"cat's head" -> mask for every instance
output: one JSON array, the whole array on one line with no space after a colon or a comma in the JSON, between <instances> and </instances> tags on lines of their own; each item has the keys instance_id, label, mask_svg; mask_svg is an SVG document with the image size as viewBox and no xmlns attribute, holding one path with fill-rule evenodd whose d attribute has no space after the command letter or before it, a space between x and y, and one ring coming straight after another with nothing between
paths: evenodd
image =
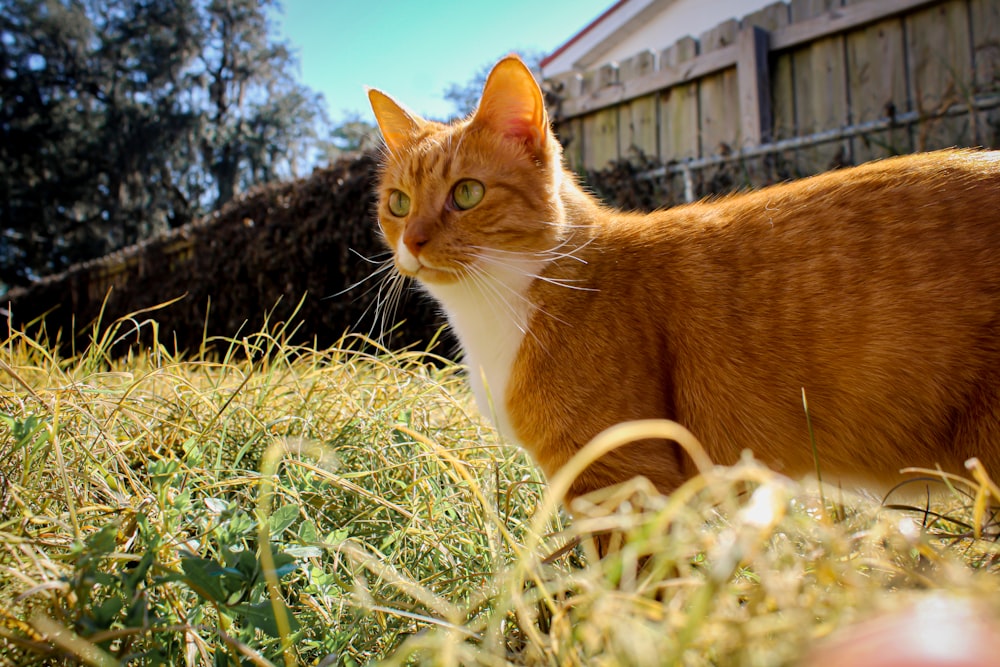
<instances>
[{"instance_id":1,"label":"cat's head","mask_svg":"<svg viewBox=\"0 0 1000 667\"><path fill-rule=\"evenodd\" d=\"M396 268L404 275L416 277L427 285L450 284L486 272L509 256L539 256L557 245L563 213L558 193L562 176L561 148L550 129L541 91L528 68L514 55L501 60L490 72L477 111L469 118L448 125L422 119L376 89L369 90L369 98L385 142L385 158L380 180L378 213L381 230L395 257Z\"/></svg>"}]
</instances>

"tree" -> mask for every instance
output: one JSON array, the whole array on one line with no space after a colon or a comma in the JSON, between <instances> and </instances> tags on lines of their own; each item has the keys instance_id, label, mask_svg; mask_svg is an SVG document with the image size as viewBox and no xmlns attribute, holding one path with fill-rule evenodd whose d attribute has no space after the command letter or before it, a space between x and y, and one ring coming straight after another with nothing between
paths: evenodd
<instances>
[{"instance_id":1,"label":"tree","mask_svg":"<svg viewBox=\"0 0 1000 667\"><path fill-rule=\"evenodd\" d=\"M100 127L96 97L88 84L88 56L94 36L93 27L80 4L65 5L12 0L0 15L0 195L0 223L3 237L0 249L5 255L3 281L22 281L50 268L57 251L58 232L94 215L91 207L81 206L75 194L82 189L94 189L97 184L92 176L96 135ZM68 85L79 91L74 100L62 93Z\"/></svg>"},{"instance_id":2,"label":"tree","mask_svg":"<svg viewBox=\"0 0 1000 667\"><path fill-rule=\"evenodd\" d=\"M91 89L95 91L101 122L98 138L101 158L95 165L99 183L96 208L105 225L90 224L90 232L98 231L105 240L105 249L131 243L163 229L189 221L197 207L176 188L175 178L183 175L162 168L162 163L181 152L188 139L202 128L199 111L182 105L179 92L193 83L186 65L201 47L197 26L197 9L192 0L87 0L88 12L98 36L91 57ZM64 92L72 98L72 89Z\"/></svg>"},{"instance_id":3,"label":"tree","mask_svg":"<svg viewBox=\"0 0 1000 667\"><path fill-rule=\"evenodd\" d=\"M304 160L311 139L315 139L316 121L323 122L322 98L294 81L292 70L296 64L287 45L269 40L270 27L265 10L276 7L276 0L210 0L204 12L205 45L199 56L202 73L207 82L208 96L209 131L204 134L201 145L204 161L211 173L217 189L216 207L230 200L238 190L264 178L295 175L297 162Z\"/></svg>"},{"instance_id":4,"label":"tree","mask_svg":"<svg viewBox=\"0 0 1000 667\"><path fill-rule=\"evenodd\" d=\"M252 184L297 174L326 123L321 97L294 80L295 60L286 44L273 41L266 11L276 7L275 0L7 0L0 21L0 281L14 285L183 223L224 203Z\"/></svg>"},{"instance_id":5,"label":"tree","mask_svg":"<svg viewBox=\"0 0 1000 667\"><path fill-rule=\"evenodd\" d=\"M330 131L326 141L319 144L319 149L322 159L331 163L344 156L355 155L376 148L379 144L380 130L373 124L363 119L360 113L353 111L344 112L343 117L339 124Z\"/></svg>"}]
</instances>

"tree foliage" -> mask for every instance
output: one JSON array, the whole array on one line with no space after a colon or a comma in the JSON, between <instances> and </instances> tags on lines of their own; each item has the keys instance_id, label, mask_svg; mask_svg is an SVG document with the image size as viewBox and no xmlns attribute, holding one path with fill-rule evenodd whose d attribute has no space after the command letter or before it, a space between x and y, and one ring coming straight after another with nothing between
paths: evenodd
<instances>
[{"instance_id":1,"label":"tree foliage","mask_svg":"<svg viewBox=\"0 0 1000 667\"><path fill-rule=\"evenodd\" d=\"M182 224L221 205L254 184L293 175L306 164L325 119L321 97L295 80L296 62L286 43L273 39L269 13L277 9L275 0L7 0L0 15L0 281L14 285Z\"/></svg>"},{"instance_id":2,"label":"tree foliage","mask_svg":"<svg viewBox=\"0 0 1000 667\"><path fill-rule=\"evenodd\" d=\"M330 133L328 141L322 144L321 149L326 160L332 163L341 158L354 156L367 151L375 149L380 145L380 132L377 126L362 118L361 114L355 111L347 111Z\"/></svg>"}]
</instances>

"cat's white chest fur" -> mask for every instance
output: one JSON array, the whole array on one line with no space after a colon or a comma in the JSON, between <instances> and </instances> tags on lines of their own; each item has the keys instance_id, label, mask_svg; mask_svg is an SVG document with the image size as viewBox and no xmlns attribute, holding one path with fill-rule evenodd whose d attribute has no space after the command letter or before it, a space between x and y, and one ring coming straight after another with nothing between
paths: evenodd
<instances>
[{"instance_id":1,"label":"cat's white chest fur","mask_svg":"<svg viewBox=\"0 0 1000 667\"><path fill-rule=\"evenodd\" d=\"M515 437L510 421L505 398L512 369L534 308L528 296L529 286L542 270L546 262L518 258L505 254L502 258L494 257L484 262L474 276L451 284L423 284L424 288L441 304L463 348L470 381L479 410L491 418L500 432L510 439Z\"/></svg>"}]
</instances>

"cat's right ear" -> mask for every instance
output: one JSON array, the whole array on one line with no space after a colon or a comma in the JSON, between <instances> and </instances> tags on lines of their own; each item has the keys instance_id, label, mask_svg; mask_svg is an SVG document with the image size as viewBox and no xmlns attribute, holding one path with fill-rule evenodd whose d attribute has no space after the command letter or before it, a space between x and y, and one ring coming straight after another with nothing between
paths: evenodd
<instances>
[{"instance_id":1,"label":"cat's right ear","mask_svg":"<svg viewBox=\"0 0 1000 667\"><path fill-rule=\"evenodd\" d=\"M548 121L542 93L531 71L517 55L511 55L498 62L488 76L479 106L475 114L473 123L489 127L507 137L523 143L536 155L543 153L548 137Z\"/></svg>"},{"instance_id":2,"label":"cat's right ear","mask_svg":"<svg viewBox=\"0 0 1000 667\"><path fill-rule=\"evenodd\" d=\"M424 122L421 118L411 113L387 95L376 89L369 88L367 92L373 111L387 147L390 153L396 154L403 146L411 141L413 137L417 135Z\"/></svg>"}]
</instances>

